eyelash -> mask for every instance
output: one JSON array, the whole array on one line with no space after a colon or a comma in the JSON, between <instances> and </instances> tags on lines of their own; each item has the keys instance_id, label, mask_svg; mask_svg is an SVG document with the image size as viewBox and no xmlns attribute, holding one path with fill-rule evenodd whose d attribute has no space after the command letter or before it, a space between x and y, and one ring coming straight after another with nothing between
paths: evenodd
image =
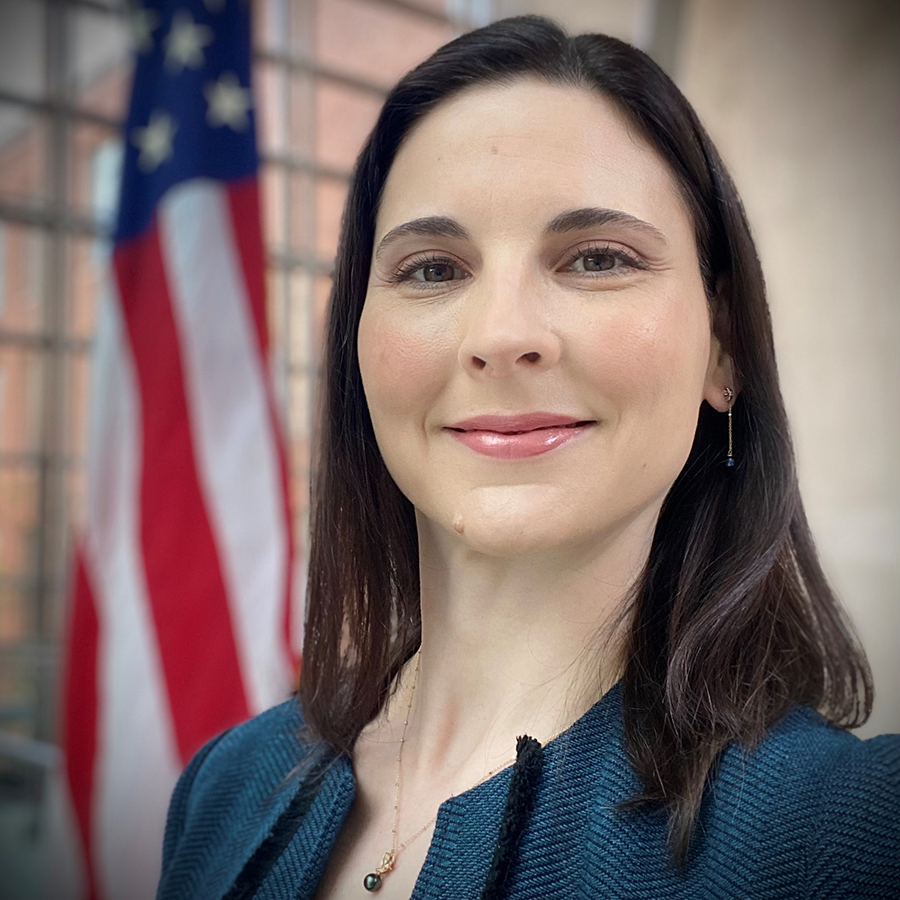
<instances>
[{"instance_id":1,"label":"eyelash","mask_svg":"<svg viewBox=\"0 0 900 900\"><path fill-rule=\"evenodd\" d=\"M451 281L426 282L411 278L412 273L425 266L434 265L443 265L458 267L456 262L450 258L433 255L423 255L413 259L393 272L391 278L392 283L408 282L417 290L433 291L442 285L451 284ZM579 259L594 256L610 255L625 263L625 268L640 270L647 268L646 264L625 250L610 247L592 246L578 250L566 265L571 265ZM620 277L623 273L619 271L610 275L603 272L590 272L580 273L592 278L607 278Z\"/></svg>"}]
</instances>

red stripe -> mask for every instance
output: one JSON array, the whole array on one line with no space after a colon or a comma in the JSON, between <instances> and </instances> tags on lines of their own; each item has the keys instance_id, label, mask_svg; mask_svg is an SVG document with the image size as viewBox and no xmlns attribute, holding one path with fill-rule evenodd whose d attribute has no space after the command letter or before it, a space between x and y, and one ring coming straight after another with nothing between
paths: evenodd
<instances>
[{"instance_id":1,"label":"red stripe","mask_svg":"<svg viewBox=\"0 0 900 900\"><path fill-rule=\"evenodd\" d=\"M88 900L95 900L98 895L92 847L92 804L97 747L98 661L99 622L93 593L90 585L80 540L76 537L74 541L74 570L68 631L65 637L62 690L61 743L64 753L67 779L82 848L82 860L85 866Z\"/></svg>"},{"instance_id":2,"label":"red stripe","mask_svg":"<svg viewBox=\"0 0 900 900\"><path fill-rule=\"evenodd\" d=\"M145 234L116 246L113 265L139 383L142 442L142 467L140 477L140 527L144 569L177 743L183 765L207 739L250 716L240 668L229 604L221 566L198 475L178 337L162 255L158 222L156 218Z\"/></svg>"},{"instance_id":3,"label":"red stripe","mask_svg":"<svg viewBox=\"0 0 900 900\"><path fill-rule=\"evenodd\" d=\"M265 256L260 221L260 199L257 177L252 177L227 183L227 193L234 229L234 237L245 278L250 311L255 326L257 341L262 360L268 359L269 343L266 314L265 275Z\"/></svg>"},{"instance_id":4,"label":"red stripe","mask_svg":"<svg viewBox=\"0 0 900 900\"><path fill-rule=\"evenodd\" d=\"M235 242L243 271L251 315L256 328L257 343L270 423L277 451L283 503L286 546L286 567L284 595L283 635L295 682L298 676L300 661L294 650L292 640L292 597L294 562L294 542L289 470L282 421L277 411L268 363L269 347L266 312L265 259L261 226L260 201L258 183L256 177L228 184L228 195Z\"/></svg>"}]
</instances>

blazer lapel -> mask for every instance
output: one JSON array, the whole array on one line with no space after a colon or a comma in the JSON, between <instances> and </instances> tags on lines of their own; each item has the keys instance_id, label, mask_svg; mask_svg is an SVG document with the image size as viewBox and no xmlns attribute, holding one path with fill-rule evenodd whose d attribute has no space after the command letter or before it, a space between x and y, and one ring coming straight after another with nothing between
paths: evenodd
<instances>
[{"instance_id":1,"label":"blazer lapel","mask_svg":"<svg viewBox=\"0 0 900 900\"><path fill-rule=\"evenodd\" d=\"M325 769L319 768L299 785L294 785L278 805L276 813L268 818L245 851L253 846L222 900L262 900L267 894L265 887L271 873L278 863L283 870L287 866L295 900L312 892L320 879L328 856L324 849L333 843L352 803L355 787L349 762L343 758L337 758Z\"/></svg>"}]
</instances>

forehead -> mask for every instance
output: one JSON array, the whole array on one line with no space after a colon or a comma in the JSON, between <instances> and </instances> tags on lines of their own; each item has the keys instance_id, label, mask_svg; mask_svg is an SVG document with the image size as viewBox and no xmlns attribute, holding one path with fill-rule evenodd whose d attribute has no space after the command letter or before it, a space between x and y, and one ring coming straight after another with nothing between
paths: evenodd
<instances>
[{"instance_id":1,"label":"forehead","mask_svg":"<svg viewBox=\"0 0 900 900\"><path fill-rule=\"evenodd\" d=\"M469 220L472 231L540 229L558 210L599 205L622 210L654 224L675 241L692 239L690 217L669 167L612 101L588 89L553 85L529 77L508 85L477 86L460 93L433 110L407 135L394 160L384 188L376 222L376 242L390 227L419 216L441 214Z\"/></svg>"}]
</instances>

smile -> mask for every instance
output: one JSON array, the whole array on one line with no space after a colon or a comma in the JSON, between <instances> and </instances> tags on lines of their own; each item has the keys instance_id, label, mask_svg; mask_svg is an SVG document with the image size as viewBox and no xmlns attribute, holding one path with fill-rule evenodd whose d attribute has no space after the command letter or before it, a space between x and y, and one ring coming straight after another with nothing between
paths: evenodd
<instances>
[{"instance_id":1,"label":"smile","mask_svg":"<svg viewBox=\"0 0 900 900\"><path fill-rule=\"evenodd\" d=\"M594 427L596 422L574 424L566 426L546 426L523 432L513 432L509 433L483 430L464 431L446 429L457 440L472 450L486 456L504 459L517 459L540 455L572 442Z\"/></svg>"}]
</instances>

